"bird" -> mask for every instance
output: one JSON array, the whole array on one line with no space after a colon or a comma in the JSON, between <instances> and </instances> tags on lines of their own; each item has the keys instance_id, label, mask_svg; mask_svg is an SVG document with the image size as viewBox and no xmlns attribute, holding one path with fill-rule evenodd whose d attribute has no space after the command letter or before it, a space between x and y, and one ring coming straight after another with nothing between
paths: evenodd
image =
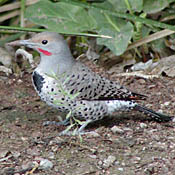
<instances>
[{"instance_id":1,"label":"bird","mask_svg":"<svg viewBox=\"0 0 175 175\"><path fill-rule=\"evenodd\" d=\"M69 113L71 110L71 115L78 119L85 121L83 125L78 129L77 133L83 133L86 126L90 123L99 120L103 119L105 117L110 116L117 112L135 110L143 113L150 117L156 121L161 122L167 122L172 120L172 117L161 113L156 112L143 106L139 104L139 101L146 100L147 96L134 92L119 84L118 82L112 81L94 72L88 67L80 61L73 58L69 47L66 41L63 36L55 32L49 32L47 31L36 34L28 40L19 40L8 43L11 46L24 46L36 50L40 55L40 62L33 72L32 75L32 80L34 87L40 98L50 106L57 109L63 113ZM58 125L67 124L67 118L62 123L58 121Z\"/></svg>"}]
</instances>

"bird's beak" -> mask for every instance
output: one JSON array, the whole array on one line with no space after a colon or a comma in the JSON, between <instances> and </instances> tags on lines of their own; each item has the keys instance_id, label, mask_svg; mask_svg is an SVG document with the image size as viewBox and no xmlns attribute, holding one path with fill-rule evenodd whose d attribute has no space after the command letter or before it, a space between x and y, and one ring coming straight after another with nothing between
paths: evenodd
<instances>
[{"instance_id":1,"label":"bird's beak","mask_svg":"<svg viewBox=\"0 0 175 175\"><path fill-rule=\"evenodd\" d=\"M25 46L30 48L34 48L32 47L36 46L36 43L34 43L29 40L19 40L15 41L12 42L6 44L8 45L11 46Z\"/></svg>"}]
</instances>

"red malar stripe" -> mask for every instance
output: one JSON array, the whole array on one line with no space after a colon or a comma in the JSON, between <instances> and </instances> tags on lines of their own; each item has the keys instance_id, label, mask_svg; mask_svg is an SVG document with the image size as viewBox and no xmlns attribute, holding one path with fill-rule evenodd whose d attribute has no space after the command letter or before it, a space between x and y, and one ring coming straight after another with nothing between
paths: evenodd
<instances>
[{"instance_id":1,"label":"red malar stripe","mask_svg":"<svg viewBox=\"0 0 175 175\"><path fill-rule=\"evenodd\" d=\"M43 54L47 56L51 56L52 54L52 53L47 51L40 48L38 48L39 51L43 53Z\"/></svg>"}]
</instances>

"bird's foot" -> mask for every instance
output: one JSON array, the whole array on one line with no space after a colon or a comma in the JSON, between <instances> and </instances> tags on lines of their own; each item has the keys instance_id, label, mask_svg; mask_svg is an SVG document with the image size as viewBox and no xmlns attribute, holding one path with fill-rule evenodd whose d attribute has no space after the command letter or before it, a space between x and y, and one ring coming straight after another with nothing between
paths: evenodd
<instances>
[{"instance_id":1,"label":"bird's foot","mask_svg":"<svg viewBox=\"0 0 175 175\"><path fill-rule=\"evenodd\" d=\"M43 122L43 126L54 125L59 126L63 126L61 125L66 126L70 124L69 118L66 119L60 122L52 121L47 121Z\"/></svg>"},{"instance_id":2,"label":"bird's foot","mask_svg":"<svg viewBox=\"0 0 175 175\"><path fill-rule=\"evenodd\" d=\"M92 132L85 132L84 130L87 125L93 121L91 120L87 120L87 121L83 123L79 129L75 129L74 131L70 131L70 130L74 125L67 126L69 127L65 129L65 130L58 134L60 136L61 136L65 135L70 136L85 135L90 133Z\"/></svg>"}]
</instances>

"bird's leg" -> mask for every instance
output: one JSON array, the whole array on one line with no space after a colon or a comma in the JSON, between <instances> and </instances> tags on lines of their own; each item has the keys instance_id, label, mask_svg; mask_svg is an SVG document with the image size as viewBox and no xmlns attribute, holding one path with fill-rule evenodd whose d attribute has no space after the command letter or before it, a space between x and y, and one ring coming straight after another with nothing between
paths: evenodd
<instances>
[{"instance_id":1,"label":"bird's leg","mask_svg":"<svg viewBox=\"0 0 175 175\"><path fill-rule=\"evenodd\" d=\"M85 127L90 123L93 121L91 120L86 120L88 121L84 122L78 130L79 133L84 132Z\"/></svg>"},{"instance_id":2,"label":"bird's leg","mask_svg":"<svg viewBox=\"0 0 175 175\"><path fill-rule=\"evenodd\" d=\"M84 122L78 130L70 131L67 129L66 129L60 133L59 132L59 136L65 135L72 136L78 135L82 135L90 133L91 132L84 132L85 127L94 120L86 120L88 121Z\"/></svg>"},{"instance_id":3,"label":"bird's leg","mask_svg":"<svg viewBox=\"0 0 175 175\"><path fill-rule=\"evenodd\" d=\"M66 119L60 122L52 121L47 121L43 122L43 126L54 125L59 126L63 126L61 125L66 126L70 124L70 120L71 119L67 118Z\"/></svg>"}]
</instances>

